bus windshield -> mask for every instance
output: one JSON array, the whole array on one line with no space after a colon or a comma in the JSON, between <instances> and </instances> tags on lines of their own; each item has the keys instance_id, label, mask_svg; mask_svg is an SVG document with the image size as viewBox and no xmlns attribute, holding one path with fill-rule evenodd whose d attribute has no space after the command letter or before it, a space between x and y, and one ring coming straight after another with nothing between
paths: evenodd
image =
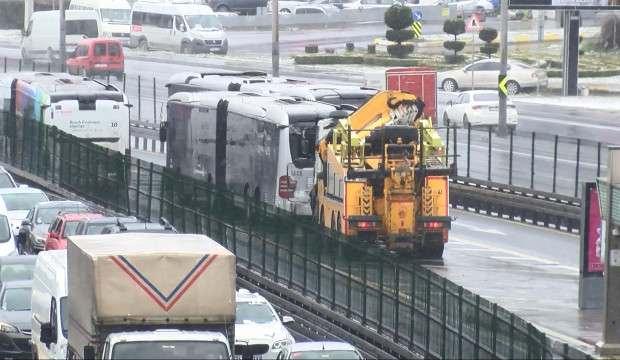
<instances>
[{"instance_id":1,"label":"bus windshield","mask_svg":"<svg viewBox=\"0 0 620 360\"><path fill-rule=\"evenodd\" d=\"M292 161L297 168L308 168L314 166L315 153L314 149L314 145L316 141L317 131L316 124L313 122L298 122L289 127L289 134L290 149Z\"/></svg>"},{"instance_id":2,"label":"bus windshield","mask_svg":"<svg viewBox=\"0 0 620 360\"><path fill-rule=\"evenodd\" d=\"M100 11L102 21L106 23L124 24L129 25L130 23L130 17L131 9L112 9L108 8L108 9L101 8Z\"/></svg>"}]
</instances>

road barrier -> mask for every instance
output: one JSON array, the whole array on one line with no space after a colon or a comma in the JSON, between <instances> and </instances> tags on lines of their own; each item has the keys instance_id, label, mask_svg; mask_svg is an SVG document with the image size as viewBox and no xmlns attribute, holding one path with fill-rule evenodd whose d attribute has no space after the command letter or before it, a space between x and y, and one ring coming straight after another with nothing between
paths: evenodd
<instances>
[{"instance_id":1,"label":"road barrier","mask_svg":"<svg viewBox=\"0 0 620 360\"><path fill-rule=\"evenodd\" d=\"M347 239L312 224L308 220L290 215L259 201L248 194L236 194L215 187L208 182L182 176L178 173L89 143L33 120L4 116L0 125L0 159L8 169L36 182L58 187L113 210L149 220L165 216L182 232L206 234L236 253L245 280L260 282L282 298L294 301L338 327L392 356L402 358L414 353L426 358L571 358L588 356L565 344L558 354L545 334L520 317L415 263L408 257L401 258L390 256L376 246L353 239Z\"/></svg>"}]
</instances>

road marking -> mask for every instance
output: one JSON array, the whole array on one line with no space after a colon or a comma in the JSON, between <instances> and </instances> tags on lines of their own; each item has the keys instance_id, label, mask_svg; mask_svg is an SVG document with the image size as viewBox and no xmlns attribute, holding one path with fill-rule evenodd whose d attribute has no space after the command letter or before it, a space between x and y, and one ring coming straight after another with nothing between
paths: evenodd
<instances>
[{"instance_id":1,"label":"road marking","mask_svg":"<svg viewBox=\"0 0 620 360\"><path fill-rule=\"evenodd\" d=\"M505 254L521 259L527 259L532 261L536 261L544 264L548 264L554 261L552 261L547 259L526 254L518 251L510 250L488 245L473 241L468 240L458 237L451 235L448 244L452 242L458 242L462 244L466 244L479 247L483 249L492 250L496 251L496 252ZM563 265L559 265L554 265L555 268L566 270L572 274L578 275L580 270L576 267L572 267Z\"/></svg>"},{"instance_id":2,"label":"road marking","mask_svg":"<svg viewBox=\"0 0 620 360\"><path fill-rule=\"evenodd\" d=\"M472 231L482 232L485 233L503 236L506 236L507 234L498 230L494 229L486 229L478 227L478 226L461 223L457 221L456 221L452 223L453 227L454 225L463 227Z\"/></svg>"}]
</instances>

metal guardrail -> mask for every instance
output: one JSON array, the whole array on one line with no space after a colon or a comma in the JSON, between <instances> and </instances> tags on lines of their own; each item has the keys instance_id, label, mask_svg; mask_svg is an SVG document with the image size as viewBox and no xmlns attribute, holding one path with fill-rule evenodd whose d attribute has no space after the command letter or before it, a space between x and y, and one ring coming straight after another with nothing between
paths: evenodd
<instances>
[{"instance_id":1,"label":"metal guardrail","mask_svg":"<svg viewBox=\"0 0 620 360\"><path fill-rule=\"evenodd\" d=\"M170 170L107 150L31 120L5 118L0 125L0 161L28 176L37 176L43 181L90 200L107 208L146 219L154 219L164 215L182 232L207 234L236 253L242 275L256 279L263 278L271 281L270 290L299 305L384 352L397 357L406 357L413 353L432 358L564 358L566 354L556 354L548 345L548 340L544 333L509 311L406 259L387 257L374 246L352 239L345 239L264 203L256 202L249 197L214 188L211 184L183 176Z\"/></svg>"}]
</instances>

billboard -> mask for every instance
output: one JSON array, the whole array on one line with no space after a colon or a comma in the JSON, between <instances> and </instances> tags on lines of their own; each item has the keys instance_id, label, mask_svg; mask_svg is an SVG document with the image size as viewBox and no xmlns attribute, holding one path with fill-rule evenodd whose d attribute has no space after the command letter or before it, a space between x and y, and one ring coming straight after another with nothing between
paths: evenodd
<instances>
[{"instance_id":1,"label":"billboard","mask_svg":"<svg viewBox=\"0 0 620 360\"><path fill-rule=\"evenodd\" d=\"M577 10L584 9L607 10L620 10L620 0L509 0L509 8L514 9L572 9Z\"/></svg>"},{"instance_id":2,"label":"billboard","mask_svg":"<svg viewBox=\"0 0 620 360\"><path fill-rule=\"evenodd\" d=\"M599 204L599 195L595 183L586 183L584 205L584 213L582 219L584 221L582 237L582 249L583 253L582 260L583 262L582 267L584 275L588 276L602 273L604 269L604 239L603 226Z\"/></svg>"}]
</instances>

